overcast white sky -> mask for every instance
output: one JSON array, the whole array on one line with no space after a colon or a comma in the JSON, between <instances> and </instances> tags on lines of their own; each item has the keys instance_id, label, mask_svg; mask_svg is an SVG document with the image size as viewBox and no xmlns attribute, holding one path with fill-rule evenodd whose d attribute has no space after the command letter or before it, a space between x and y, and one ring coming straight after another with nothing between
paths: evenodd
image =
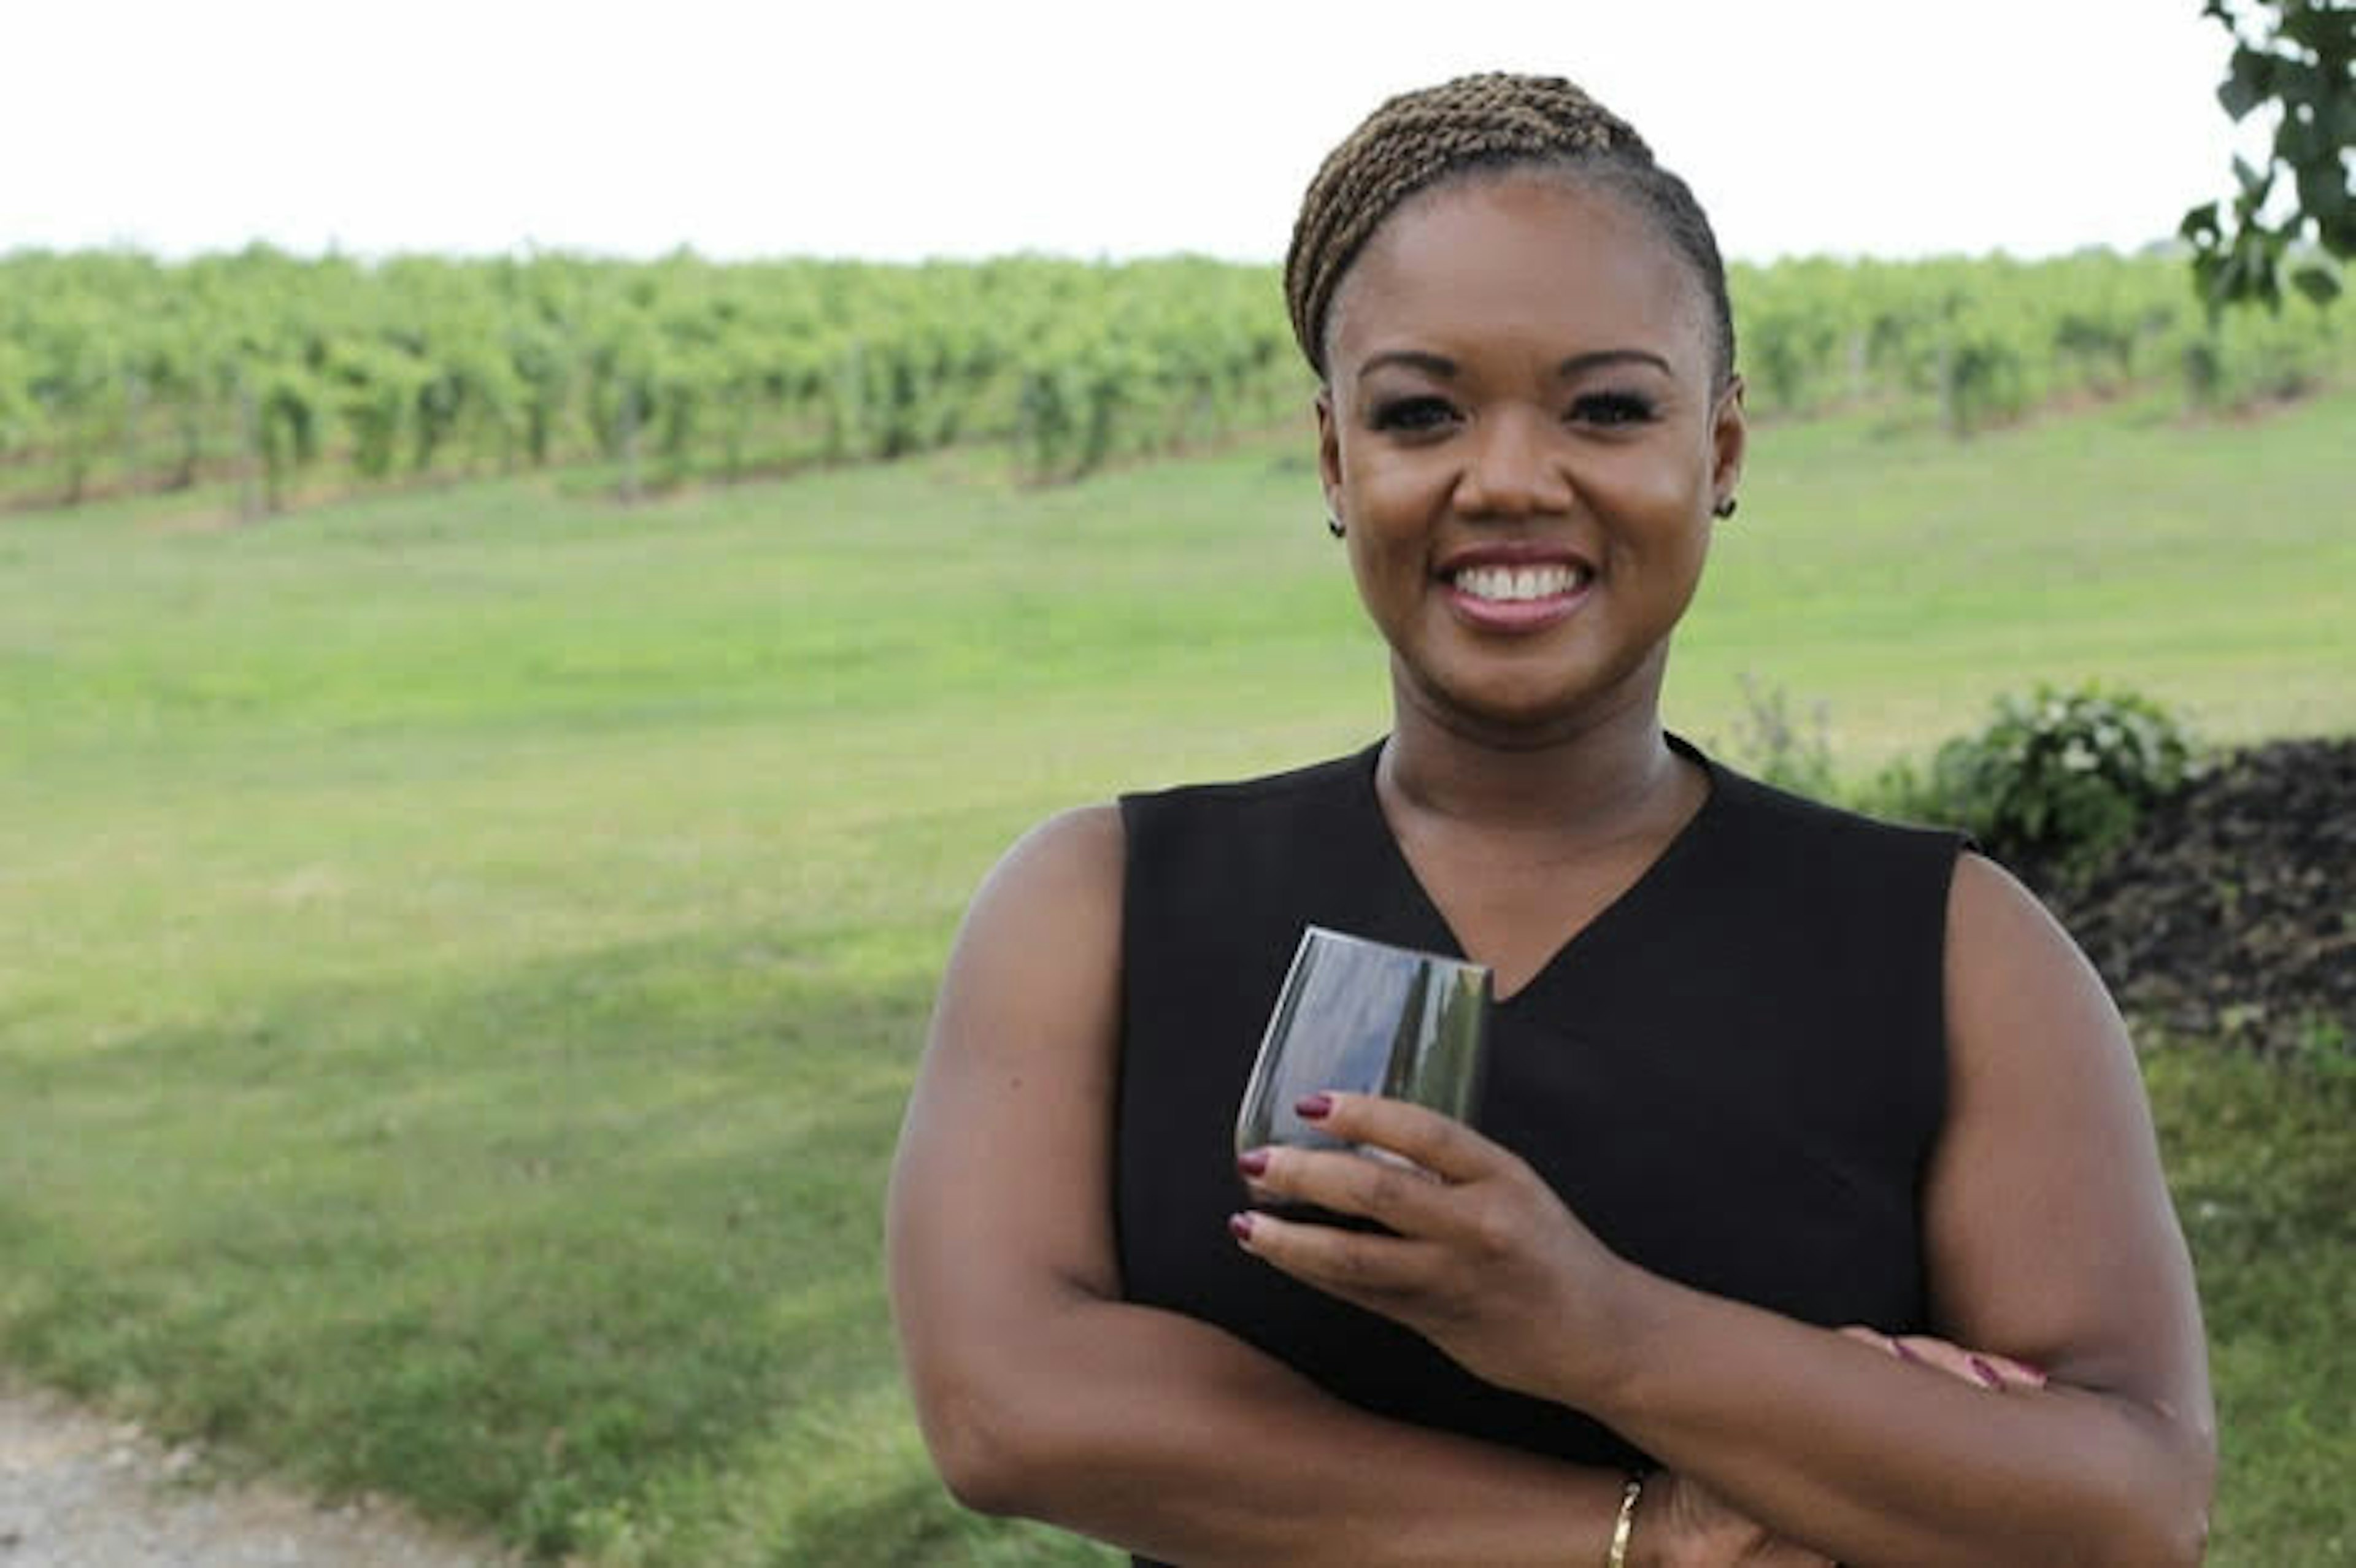
<instances>
[{"instance_id":1,"label":"overcast white sky","mask_svg":"<svg viewBox=\"0 0 2356 1568\"><path fill-rule=\"evenodd\" d=\"M1549 4L984 0L965 4L549 0L0 0L0 249L126 244L175 255L265 240L296 251L493 252L530 245L623 254L972 256L1022 250L1115 257L1183 250L1261 260L1280 254L1300 191L1325 150L1387 93L1477 68L1568 74L1626 116L1697 189L1731 256L2063 251L2092 242L2128 247L2170 233L2186 206L2225 191L2238 136L2212 98L2229 45L2194 0L1560 0Z\"/></svg>"}]
</instances>

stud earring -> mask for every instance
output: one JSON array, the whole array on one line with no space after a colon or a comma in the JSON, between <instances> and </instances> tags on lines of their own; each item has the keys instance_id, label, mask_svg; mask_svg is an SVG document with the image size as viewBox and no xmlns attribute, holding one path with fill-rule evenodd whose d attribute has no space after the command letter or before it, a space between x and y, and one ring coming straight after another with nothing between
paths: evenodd
<instances>
[{"instance_id":1,"label":"stud earring","mask_svg":"<svg viewBox=\"0 0 2356 1568\"><path fill-rule=\"evenodd\" d=\"M1734 496L1729 495L1715 505L1712 511L1715 517L1721 519L1731 518L1736 513L1738 502Z\"/></svg>"},{"instance_id":2,"label":"stud earring","mask_svg":"<svg viewBox=\"0 0 2356 1568\"><path fill-rule=\"evenodd\" d=\"M1333 538L1339 539L1345 536L1346 528L1336 514L1329 513L1326 519L1326 526L1329 532Z\"/></svg>"}]
</instances>

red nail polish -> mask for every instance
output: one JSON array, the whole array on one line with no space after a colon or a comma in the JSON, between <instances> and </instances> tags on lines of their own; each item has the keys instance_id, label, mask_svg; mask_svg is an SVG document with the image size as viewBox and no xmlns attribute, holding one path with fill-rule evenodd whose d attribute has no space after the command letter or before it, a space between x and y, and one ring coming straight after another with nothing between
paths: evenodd
<instances>
[{"instance_id":1,"label":"red nail polish","mask_svg":"<svg viewBox=\"0 0 2356 1568\"><path fill-rule=\"evenodd\" d=\"M1238 1157L1237 1162L1239 1170L1247 1177L1257 1178L1264 1174L1269 1162L1269 1152L1263 1148L1256 1148L1245 1152Z\"/></svg>"},{"instance_id":2,"label":"red nail polish","mask_svg":"<svg viewBox=\"0 0 2356 1568\"><path fill-rule=\"evenodd\" d=\"M1322 1091L1303 1096L1298 1101L1294 1108L1297 1115L1306 1120L1320 1120L1330 1115L1334 1104L1331 1095Z\"/></svg>"},{"instance_id":3,"label":"red nail polish","mask_svg":"<svg viewBox=\"0 0 2356 1568\"><path fill-rule=\"evenodd\" d=\"M1239 1243L1249 1243L1254 1225L1254 1215L1244 1212L1231 1214L1227 1222L1231 1235Z\"/></svg>"},{"instance_id":4,"label":"red nail polish","mask_svg":"<svg viewBox=\"0 0 2356 1568\"><path fill-rule=\"evenodd\" d=\"M2001 1391L2004 1386L2003 1381L1991 1365L1984 1358L1975 1355L1968 1358L1968 1363L1977 1377L1990 1389Z\"/></svg>"}]
</instances>

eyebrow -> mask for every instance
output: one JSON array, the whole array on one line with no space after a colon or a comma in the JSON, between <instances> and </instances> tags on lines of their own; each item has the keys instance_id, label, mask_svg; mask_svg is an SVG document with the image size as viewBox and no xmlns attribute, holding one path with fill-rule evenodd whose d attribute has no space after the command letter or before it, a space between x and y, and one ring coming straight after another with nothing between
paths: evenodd
<instances>
[{"instance_id":1,"label":"eyebrow","mask_svg":"<svg viewBox=\"0 0 2356 1568\"><path fill-rule=\"evenodd\" d=\"M1675 370L1665 357L1650 351L1633 348L1614 348L1587 352L1566 358L1558 366L1555 373L1558 379L1567 379L1588 371L1615 364L1634 363L1649 365L1674 378ZM1456 362L1444 356L1422 350L1398 349L1377 352L1360 363L1358 372L1362 376L1388 365L1423 371L1441 379L1453 379L1461 369Z\"/></svg>"}]
</instances>

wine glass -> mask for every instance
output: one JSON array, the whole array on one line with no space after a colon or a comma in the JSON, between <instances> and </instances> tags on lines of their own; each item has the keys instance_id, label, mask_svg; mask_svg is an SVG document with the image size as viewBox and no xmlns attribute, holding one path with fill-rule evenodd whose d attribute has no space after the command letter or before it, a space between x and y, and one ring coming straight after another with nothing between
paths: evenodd
<instances>
[{"instance_id":1,"label":"wine glass","mask_svg":"<svg viewBox=\"0 0 2356 1568\"><path fill-rule=\"evenodd\" d=\"M1492 978L1486 966L1310 925L1303 933L1276 1002L1239 1109L1236 1128L1237 1153L1277 1143L1316 1148L1355 1147L1360 1154L1409 1164L1389 1151L1347 1144L1299 1116L1294 1106L1303 1096L1324 1090L1372 1093L1409 1101L1470 1124L1483 1083Z\"/></svg>"}]
</instances>

